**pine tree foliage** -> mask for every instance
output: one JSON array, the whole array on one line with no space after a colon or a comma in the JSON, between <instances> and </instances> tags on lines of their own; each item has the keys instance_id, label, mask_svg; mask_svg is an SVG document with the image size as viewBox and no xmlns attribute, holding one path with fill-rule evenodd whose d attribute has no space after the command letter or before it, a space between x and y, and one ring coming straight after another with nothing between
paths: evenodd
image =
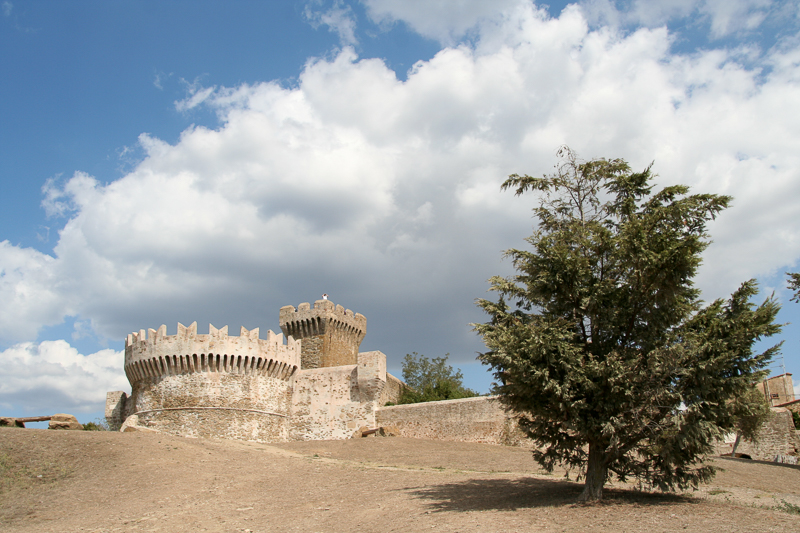
<instances>
[{"instance_id":1,"label":"pine tree foliage","mask_svg":"<svg viewBox=\"0 0 800 533\"><path fill-rule=\"evenodd\" d=\"M541 204L533 210L539 225L527 240L531 250L506 250L518 274L510 278L492 277L490 290L498 292L499 300L480 299L477 303L490 315L490 322L474 325L489 350L478 358L494 370L502 403L521 417L520 426L538 445L533 457L548 471L558 464L573 468L586 480L581 500L601 499L603 485L613 475L665 490L694 486L711 478L714 469L701 463L717 439L734 428L732 400L754 385L778 347L754 355L753 342L780 331L773 321L779 308L773 297L756 307L749 300L758 292L754 281L745 282L729 301L716 301L702 309L692 281L708 243L706 224L730 204L730 197L707 194L690 195L687 187L675 184L653 193L651 168L634 173L623 159L581 161L565 146L555 173L541 178L513 175L502 186L519 194L538 192Z\"/></svg>"},{"instance_id":2,"label":"pine tree foliage","mask_svg":"<svg viewBox=\"0 0 800 533\"><path fill-rule=\"evenodd\" d=\"M800 273L791 273L787 272L786 274L788 277L788 288L793 291L794 291L794 295L791 299L791 301L800 302Z\"/></svg>"},{"instance_id":3,"label":"pine tree foliage","mask_svg":"<svg viewBox=\"0 0 800 533\"><path fill-rule=\"evenodd\" d=\"M463 375L460 370L454 370L447 362L449 354L442 357L429 358L415 352L405 356L402 367L403 378L408 388L404 389L398 403L405 404L464 398L479 396L476 392L462 386Z\"/></svg>"}]
</instances>

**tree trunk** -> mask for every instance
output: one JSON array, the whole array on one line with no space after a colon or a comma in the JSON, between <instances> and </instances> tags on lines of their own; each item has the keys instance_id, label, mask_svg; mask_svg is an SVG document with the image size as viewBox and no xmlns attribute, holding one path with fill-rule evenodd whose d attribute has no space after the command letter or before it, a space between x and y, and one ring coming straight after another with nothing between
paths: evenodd
<instances>
[{"instance_id":1,"label":"tree trunk","mask_svg":"<svg viewBox=\"0 0 800 533\"><path fill-rule=\"evenodd\" d=\"M735 441L732 448L731 457L734 458L736 457L736 451L740 442L741 435L737 432L736 435Z\"/></svg>"},{"instance_id":2,"label":"tree trunk","mask_svg":"<svg viewBox=\"0 0 800 533\"><path fill-rule=\"evenodd\" d=\"M589 453L584 490L578 499L580 502L602 500L603 488L605 483L607 474L607 470L604 459L604 447L595 443L589 443Z\"/></svg>"}]
</instances>

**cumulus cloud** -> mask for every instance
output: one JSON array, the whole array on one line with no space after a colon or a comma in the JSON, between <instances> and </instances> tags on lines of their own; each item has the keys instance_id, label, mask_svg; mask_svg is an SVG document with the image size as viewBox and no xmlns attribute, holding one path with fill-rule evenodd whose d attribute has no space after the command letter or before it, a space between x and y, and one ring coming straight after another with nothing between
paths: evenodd
<instances>
[{"instance_id":1,"label":"cumulus cloud","mask_svg":"<svg viewBox=\"0 0 800 533\"><path fill-rule=\"evenodd\" d=\"M120 372L124 357L124 353L106 349L89 355L82 355L65 341L43 341L38 344L28 342L17 344L1 352L0 358L3 362L3 378L0 382L0 408L6 410L19 407L28 412L45 411L44 415L54 412L91 412L104 404L106 391L121 390L131 391L124 374Z\"/></svg>"},{"instance_id":2,"label":"cumulus cloud","mask_svg":"<svg viewBox=\"0 0 800 533\"><path fill-rule=\"evenodd\" d=\"M710 227L714 240L698 281L707 299L728 295L745 279L769 274L800 259L797 197L800 193L800 140L797 47L787 46L757 57L767 72L743 66L740 52L723 49L676 56L670 52L671 35L665 27L621 33L610 27L593 29L581 8L569 7L557 19L529 4L515 4L493 18L479 2L464 2L472 18L428 31L442 35L477 27L473 44L445 47L429 61L419 61L402 82L381 59L361 58L347 45L332 57L308 61L294 88L269 82L219 88L194 84L178 110L207 106L219 115L219 128L190 127L174 145L144 134L138 141L146 156L129 174L106 185L81 172L45 187L43 205L52 215L66 217L52 254L0 243L0 300L15 303L1 309L0 334L7 342L33 339L38 328L75 316L85 336L88 323L101 336L119 340L130 331L176 321L277 329L277 308L330 294L333 300L368 316L370 326L362 349L382 349L396 365L404 353L419 351L432 356L450 352L454 362L470 360L481 347L467 323L483 319L472 300L483 295L488 276L510 272L499 253L530 234L533 199L499 193L500 182L513 171L535 175L551 171L559 144L568 144L584 157L624 157L637 169L654 162L662 184L687 183L696 191L734 195L734 205ZM402 3L370 2L374 14L400 12Z\"/></svg>"},{"instance_id":3,"label":"cumulus cloud","mask_svg":"<svg viewBox=\"0 0 800 533\"><path fill-rule=\"evenodd\" d=\"M1 7L3 15L8 18L11 14L13 9L13 4L7 0L3 2Z\"/></svg>"},{"instance_id":4,"label":"cumulus cloud","mask_svg":"<svg viewBox=\"0 0 800 533\"><path fill-rule=\"evenodd\" d=\"M63 295L59 280L56 276L55 258L32 249L15 246L7 241L0 242L0 292L3 304L0 308L0 338L6 341L26 340L35 338L39 329L45 325L60 323L65 315L70 314L70 308Z\"/></svg>"}]
</instances>

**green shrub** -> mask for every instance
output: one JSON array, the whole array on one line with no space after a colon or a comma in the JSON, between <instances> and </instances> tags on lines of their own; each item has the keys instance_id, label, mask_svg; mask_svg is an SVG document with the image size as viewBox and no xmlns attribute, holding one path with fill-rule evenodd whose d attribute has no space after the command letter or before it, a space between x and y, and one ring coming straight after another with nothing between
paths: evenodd
<instances>
[{"instance_id":1,"label":"green shrub","mask_svg":"<svg viewBox=\"0 0 800 533\"><path fill-rule=\"evenodd\" d=\"M460 370L454 371L451 365L447 365L448 353L443 357L430 359L415 352L411 354L407 354L403 363L403 378L408 387L403 390L397 404L406 404L475 397L478 393L462 385L463 376Z\"/></svg>"},{"instance_id":2,"label":"green shrub","mask_svg":"<svg viewBox=\"0 0 800 533\"><path fill-rule=\"evenodd\" d=\"M95 422L89 422L82 424L85 431L109 431L109 427L105 420L97 418Z\"/></svg>"}]
</instances>

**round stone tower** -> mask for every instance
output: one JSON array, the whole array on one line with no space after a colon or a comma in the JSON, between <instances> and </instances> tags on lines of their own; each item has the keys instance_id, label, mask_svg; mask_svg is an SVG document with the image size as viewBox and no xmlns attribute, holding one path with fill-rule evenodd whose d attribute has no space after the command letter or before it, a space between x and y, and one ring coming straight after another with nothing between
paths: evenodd
<instances>
[{"instance_id":1,"label":"round stone tower","mask_svg":"<svg viewBox=\"0 0 800 533\"><path fill-rule=\"evenodd\" d=\"M280 327L285 335L302 340L301 369L329 367L358 364L358 353L359 347L366 333L366 317L327 300L317 300L312 310L309 303L301 303L296 310L292 305L281 307L279 315Z\"/></svg>"},{"instance_id":2,"label":"round stone tower","mask_svg":"<svg viewBox=\"0 0 800 533\"><path fill-rule=\"evenodd\" d=\"M259 331L242 328L240 336L228 336L228 328L217 329L210 324L208 335L198 335L196 322L187 328L179 323L177 335L166 336L166 326L128 335L125 345L125 371L132 388L131 398L126 405L126 413L138 416L138 424L181 436L233 438L265 442L287 441L291 399L291 378L300 366L300 343L289 337L283 344L283 335L269 331L266 339L259 339Z\"/></svg>"}]
</instances>

